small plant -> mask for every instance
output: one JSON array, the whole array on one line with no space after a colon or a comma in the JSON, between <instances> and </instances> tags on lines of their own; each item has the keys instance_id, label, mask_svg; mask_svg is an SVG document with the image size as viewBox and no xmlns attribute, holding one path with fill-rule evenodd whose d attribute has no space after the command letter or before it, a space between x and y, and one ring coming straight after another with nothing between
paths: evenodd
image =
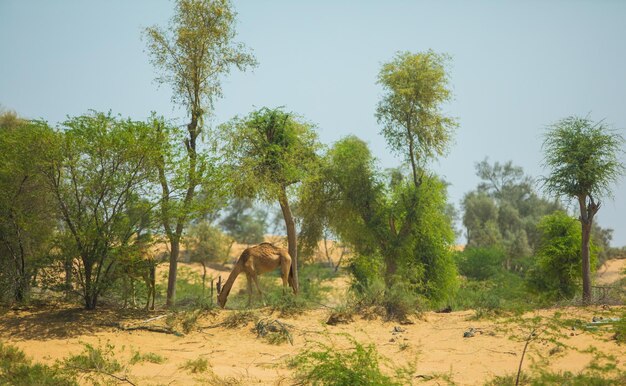
<instances>
[{"instance_id":1,"label":"small plant","mask_svg":"<svg viewBox=\"0 0 626 386\"><path fill-rule=\"evenodd\" d=\"M189 360L184 363L180 368L194 374L206 372L210 368L207 359L203 358L196 358L198 359Z\"/></svg>"},{"instance_id":2,"label":"small plant","mask_svg":"<svg viewBox=\"0 0 626 386\"><path fill-rule=\"evenodd\" d=\"M621 317L613 326L615 334L614 335L614 339L619 343L626 343L626 313L623 313Z\"/></svg>"},{"instance_id":3,"label":"small plant","mask_svg":"<svg viewBox=\"0 0 626 386\"><path fill-rule=\"evenodd\" d=\"M287 342L293 345L293 339L289 330L288 327L293 327L288 325L277 320L272 320L264 319L257 322L255 328L257 335L266 339L269 343L277 345Z\"/></svg>"},{"instance_id":4,"label":"small plant","mask_svg":"<svg viewBox=\"0 0 626 386\"><path fill-rule=\"evenodd\" d=\"M232 313L225 318L221 325L228 328L238 328L247 326L251 322L257 322L259 318L255 312L248 310L244 310L242 311L237 311Z\"/></svg>"},{"instance_id":5,"label":"small plant","mask_svg":"<svg viewBox=\"0 0 626 386\"><path fill-rule=\"evenodd\" d=\"M365 346L352 339L353 348L346 350L340 350L333 346L317 343L317 349L308 349L294 357L289 363L290 367L295 368L295 378L296 384L303 385L313 384L335 386L366 385L401 385L410 383L410 372L403 369L396 369L397 380L382 373L378 363L381 359L374 345Z\"/></svg>"},{"instance_id":6,"label":"small plant","mask_svg":"<svg viewBox=\"0 0 626 386\"><path fill-rule=\"evenodd\" d=\"M166 360L165 358L157 354L149 352L143 354L138 351L135 351L129 362L132 366L138 363L146 362L158 364L164 363Z\"/></svg>"}]
</instances>

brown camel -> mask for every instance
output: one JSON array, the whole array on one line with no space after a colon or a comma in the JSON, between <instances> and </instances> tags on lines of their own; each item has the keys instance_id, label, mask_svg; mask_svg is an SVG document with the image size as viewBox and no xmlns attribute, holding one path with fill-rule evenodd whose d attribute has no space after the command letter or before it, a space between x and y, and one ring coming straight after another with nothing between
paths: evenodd
<instances>
[{"instance_id":1,"label":"brown camel","mask_svg":"<svg viewBox=\"0 0 626 386\"><path fill-rule=\"evenodd\" d=\"M261 243L261 244L245 249L240 256L223 287L224 288L218 289L218 302L223 309L225 305L230 291L238 275L242 272L246 274L248 285L249 304L251 303L252 295L252 282L253 280L260 295L262 295L257 276L264 273L272 271L279 267L281 268L281 275L283 282L283 292L288 285L292 287L295 295L296 291L293 284L293 268L291 264L291 257L286 249L277 247L270 243Z\"/></svg>"}]
</instances>

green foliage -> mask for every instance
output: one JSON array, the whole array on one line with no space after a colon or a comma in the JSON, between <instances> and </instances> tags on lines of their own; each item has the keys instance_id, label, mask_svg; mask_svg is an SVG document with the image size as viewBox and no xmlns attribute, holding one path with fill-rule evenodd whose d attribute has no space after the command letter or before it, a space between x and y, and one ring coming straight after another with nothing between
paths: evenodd
<instances>
[{"instance_id":1,"label":"green foliage","mask_svg":"<svg viewBox=\"0 0 626 386\"><path fill-rule=\"evenodd\" d=\"M209 262L221 262L229 260L229 254L233 240L223 233L215 226L206 221L201 221L191 225L187 232L186 242L190 256L191 261L197 262L201 262L205 264Z\"/></svg>"},{"instance_id":2,"label":"green foliage","mask_svg":"<svg viewBox=\"0 0 626 386\"><path fill-rule=\"evenodd\" d=\"M528 293L525 280L517 274L504 271L487 280L466 280L461 283L460 288L450 302L453 309L471 309L476 310L478 316L490 316L503 312L507 313L512 312L517 314L543 304L536 302L534 298Z\"/></svg>"},{"instance_id":3,"label":"green foliage","mask_svg":"<svg viewBox=\"0 0 626 386\"><path fill-rule=\"evenodd\" d=\"M171 84L173 91L172 98L175 103L185 106L189 111L191 117L197 118L212 110L215 99L221 96L221 77L229 72L234 65L241 70L256 65L254 57L247 52L243 44L235 42L235 13L230 2L226 0L199 1L195 0L177 0L175 12L166 30L156 26L145 28L144 34L152 64L161 72L161 76L157 78L157 82Z\"/></svg>"},{"instance_id":4,"label":"green foliage","mask_svg":"<svg viewBox=\"0 0 626 386\"><path fill-rule=\"evenodd\" d=\"M551 126L546 134L543 146L545 153L545 165L551 172L545 180L547 190L556 195L570 198L589 197L599 198L610 194L610 186L617 181L624 171L624 166L620 160L624 138L616 131L610 129L602 122L594 122L587 118L571 116L559 121Z\"/></svg>"},{"instance_id":5,"label":"green foliage","mask_svg":"<svg viewBox=\"0 0 626 386\"><path fill-rule=\"evenodd\" d=\"M471 248L497 248L502 250L506 257L504 267L511 271L522 271L526 269L528 257L534 253L539 244L539 234L537 225L541 217L560 208L558 202L552 202L540 197L534 189L531 177L525 176L522 168L513 165L511 161L502 164L498 162L491 164L486 159L476 164L477 176L482 180L476 190L466 194L462 205L464 210L463 223L466 229L467 246Z\"/></svg>"},{"instance_id":6,"label":"green foliage","mask_svg":"<svg viewBox=\"0 0 626 386\"><path fill-rule=\"evenodd\" d=\"M536 260L528 275L529 284L532 289L551 299L571 299L580 288L581 276L581 230L579 222L562 211L558 211L543 218L538 225L541 235L540 245L537 253ZM592 247L592 267L595 267L595 254Z\"/></svg>"},{"instance_id":7,"label":"green foliage","mask_svg":"<svg viewBox=\"0 0 626 386\"><path fill-rule=\"evenodd\" d=\"M621 316L618 321L613 324L613 328L615 333L614 335L614 339L618 342L622 344L626 343L626 312L623 312Z\"/></svg>"},{"instance_id":8,"label":"green foliage","mask_svg":"<svg viewBox=\"0 0 626 386\"><path fill-rule=\"evenodd\" d=\"M469 278L479 280L485 280L494 278L495 276L504 271L504 264L506 257L503 251L497 248L468 248L459 254L460 258L458 264L460 273Z\"/></svg>"},{"instance_id":9,"label":"green foliage","mask_svg":"<svg viewBox=\"0 0 626 386\"><path fill-rule=\"evenodd\" d=\"M68 239L73 245L71 249L79 255L80 284L86 307L92 309L96 307L98 298L112 282L117 263L137 251L138 243L144 242L138 234L142 228L142 213L150 210L149 206L141 206L138 197L150 197L152 193L150 181L153 173L152 154L153 148L149 140L150 127L144 123L116 118L109 114L95 113L72 118L62 124L66 130L58 133L54 139L58 145L47 155L46 179L54 194L61 211L64 226L71 235Z\"/></svg>"},{"instance_id":10,"label":"green foliage","mask_svg":"<svg viewBox=\"0 0 626 386\"><path fill-rule=\"evenodd\" d=\"M265 221L267 213L259 210L255 210L252 200L248 199L242 199L234 197L231 201L226 213L224 217L219 224L229 236L241 243L248 244L257 244L263 242L266 226Z\"/></svg>"},{"instance_id":11,"label":"green foliage","mask_svg":"<svg viewBox=\"0 0 626 386\"><path fill-rule=\"evenodd\" d=\"M235 118L221 127L224 144L222 152L230 167L232 174L231 181L236 195L245 198L260 198L268 202L274 202L282 198L285 193L285 188L301 181L310 173L317 159L316 152L320 146L317 141L317 136L311 124L304 122L292 113L284 112L281 108L271 109L266 107L250 113L246 118Z\"/></svg>"},{"instance_id":12,"label":"green foliage","mask_svg":"<svg viewBox=\"0 0 626 386\"><path fill-rule=\"evenodd\" d=\"M18 118L15 113L7 112L0 115L0 302L12 300L20 302L28 298L31 283L38 269L49 262L49 252L52 247L55 228L55 221L58 215L53 195L47 187L43 172L45 168L45 157L53 144L49 139L55 133L43 122L31 122Z\"/></svg>"},{"instance_id":13,"label":"green foliage","mask_svg":"<svg viewBox=\"0 0 626 386\"><path fill-rule=\"evenodd\" d=\"M203 358L198 358L196 359L191 359L186 361L180 368L194 374L206 372L210 368L207 359Z\"/></svg>"},{"instance_id":14,"label":"green foliage","mask_svg":"<svg viewBox=\"0 0 626 386\"><path fill-rule=\"evenodd\" d=\"M452 136L452 132L458 125L455 119L445 116L441 110L441 105L451 99L451 92L448 86L448 77L445 70L450 56L429 51L421 53L399 52L391 62L383 64L378 77L378 83L384 87L385 93L377 108L376 115L379 123L383 125L382 133L391 149L400 154L412 165L414 183L417 184L422 177L418 177L419 170L428 160L438 155L443 155Z\"/></svg>"},{"instance_id":15,"label":"green foliage","mask_svg":"<svg viewBox=\"0 0 626 386\"><path fill-rule=\"evenodd\" d=\"M445 184L434 176L423 176L419 185L406 181L403 174L395 172L389 186L375 167L373 158L366 145L356 137L348 137L334 144L323 161L320 175L315 179L309 180L304 187L300 207L303 218L303 230L309 242L317 239L324 228L328 228L356 253L350 264L350 270L355 279L354 288L361 292L367 291L375 279L384 278L386 289L391 289L393 283L402 282L401 288L413 292L413 297L425 297L433 304L443 303L455 291L457 280L456 266L451 253L454 235L447 209Z\"/></svg>"},{"instance_id":16,"label":"green foliage","mask_svg":"<svg viewBox=\"0 0 626 386\"><path fill-rule=\"evenodd\" d=\"M75 379L66 373L58 366L51 366L35 363L28 359L24 353L16 347L4 344L0 341L0 384L4 385L23 386L37 385L46 386L72 386L78 384Z\"/></svg>"},{"instance_id":17,"label":"green foliage","mask_svg":"<svg viewBox=\"0 0 626 386\"><path fill-rule=\"evenodd\" d=\"M84 343L84 350L80 354L72 355L64 360L64 366L75 371L88 371L92 370L98 372L111 374L120 371L124 367L114 358L114 350L115 346L107 342L104 346L96 347L88 343Z\"/></svg>"},{"instance_id":18,"label":"green foliage","mask_svg":"<svg viewBox=\"0 0 626 386\"><path fill-rule=\"evenodd\" d=\"M229 0L177 0L175 12L166 31L153 25L144 31L151 62L162 74L156 81L172 85L172 100L186 109L190 118L185 135L165 125L162 119L153 119L155 137L152 144L158 149L157 165L159 182L161 189L161 221L171 246L170 261L170 273L168 277L167 306L173 306L176 298L176 274L179 245L183 230L194 214L214 211L221 201L223 183L218 182L222 177L220 168L216 166L219 160L209 157L209 153L199 151L198 143L203 139L204 119L207 114L211 115L215 100L221 96L221 81L234 65L241 70L256 64L253 56L247 52L243 44L235 42L235 13Z\"/></svg>"},{"instance_id":19,"label":"green foliage","mask_svg":"<svg viewBox=\"0 0 626 386\"><path fill-rule=\"evenodd\" d=\"M309 348L299 354L290 361L290 367L295 368L295 382L299 385L331 385L338 386L361 385L401 385L410 380L402 376L395 379L382 373L379 364L381 358L374 345L365 346L352 339L353 348L346 350L341 350L336 347L318 343L315 348ZM407 375L398 370L398 374Z\"/></svg>"}]
</instances>

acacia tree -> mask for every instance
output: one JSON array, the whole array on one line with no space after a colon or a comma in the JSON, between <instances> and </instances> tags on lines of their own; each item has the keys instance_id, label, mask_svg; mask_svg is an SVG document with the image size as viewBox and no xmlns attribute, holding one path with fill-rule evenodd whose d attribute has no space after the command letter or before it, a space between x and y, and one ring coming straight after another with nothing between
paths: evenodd
<instances>
[{"instance_id":1,"label":"acacia tree","mask_svg":"<svg viewBox=\"0 0 626 386\"><path fill-rule=\"evenodd\" d=\"M86 308L95 309L99 296L110 286L118 265L128 252L133 236L138 234L143 215L131 214L140 209L136 204L138 197L150 197L155 193L150 191L152 171L151 153L154 149L150 141L151 128L146 123L117 119L101 112L73 118L63 123L65 130L48 139L55 144L46 155L45 176L48 185L54 195L63 221L70 235L71 249L78 254L77 271Z\"/></svg>"},{"instance_id":2,"label":"acacia tree","mask_svg":"<svg viewBox=\"0 0 626 386\"><path fill-rule=\"evenodd\" d=\"M590 238L594 217L602 205L600 199L611 195L611 186L623 175L624 167L620 160L624 138L601 122L594 122L587 118L570 116L551 125L545 136L543 147L545 155L544 164L551 172L544 180L546 190L557 196L575 199L579 205L582 234L581 248L582 260L583 300L586 304L591 298Z\"/></svg>"},{"instance_id":3,"label":"acacia tree","mask_svg":"<svg viewBox=\"0 0 626 386\"><path fill-rule=\"evenodd\" d=\"M365 142L351 135L335 143L322 160L319 172L304 185L299 207L302 214L304 242L315 245L326 227L351 247L356 256L350 264L357 290L365 290L378 280L384 279L385 288L382 294L392 303L397 289L403 290L408 286L414 294L426 295L434 304L445 300L456 285L456 270L451 257L451 246L454 240L454 234L446 208L445 183L433 176L425 176L418 188L411 179L394 170L390 179L378 171L373 157Z\"/></svg>"},{"instance_id":4,"label":"acacia tree","mask_svg":"<svg viewBox=\"0 0 626 386\"><path fill-rule=\"evenodd\" d=\"M52 238L55 228L56 213L53 197L47 188L41 169L44 161L43 157L49 146L46 140L53 132L49 127L18 118L15 113L7 112L0 115L0 293L0 299L7 295L19 302L27 297L32 280L52 246Z\"/></svg>"},{"instance_id":5,"label":"acacia tree","mask_svg":"<svg viewBox=\"0 0 626 386\"><path fill-rule=\"evenodd\" d=\"M163 156L159 166L159 179L162 190L161 211L163 227L170 244L169 270L167 296L167 305L171 307L175 303L177 264L180 248L180 239L194 209L197 189L210 170L207 159L198 154L198 146L204 127L205 117L212 113L214 101L222 95L220 77L228 73L234 65L241 70L256 64L252 55L247 52L243 44L235 42L235 13L230 2L226 0L177 0L174 14L166 30L155 26L147 28L145 32L152 64L161 71L161 76L156 79L160 83L166 83L172 86L172 101L186 109L189 117L186 133L176 139L183 142L185 146L185 170L180 174L171 172L167 157ZM171 143L165 138L159 142L163 144ZM177 195L179 188L182 193ZM163 130L159 134L163 136Z\"/></svg>"},{"instance_id":6,"label":"acacia tree","mask_svg":"<svg viewBox=\"0 0 626 386\"><path fill-rule=\"evenodd\" d=\"M453 131L457 126L455 119L445 116L441 110L441 104L451 99L451 92L448 87L448 78L445 67L450 56L429 51L415 54L408 52L399 52L392 61L383 65L378 76L378 83L384 87L385 94L379 103L376 114L379 124L383 124L382 133L391 149L401 155L410 163L415 186L420 184L423 166L430 158L443 155L450 140Z\"/></svg>"},{"instance_id":7,"label":"acacia tree","mask_svg":"<svg viewBox=\"0 0 626 386\"><path fill-rule=\"evenodd\" d=\"M286 226L288 241L288 251L291 256L294 270L294 291L298 291L298 274L297 237L295 223L289 200L289 190L314 171L317 159L316 152L320 146L312 125L304 122L292 114L283 111L279 108L274 109L264 108L251 113L243 119L236 118L221 127L224 141L223 155L230 167L235 195L246 198L259 198L268 202L279 202Z\"/></svg>"}]
</instances>

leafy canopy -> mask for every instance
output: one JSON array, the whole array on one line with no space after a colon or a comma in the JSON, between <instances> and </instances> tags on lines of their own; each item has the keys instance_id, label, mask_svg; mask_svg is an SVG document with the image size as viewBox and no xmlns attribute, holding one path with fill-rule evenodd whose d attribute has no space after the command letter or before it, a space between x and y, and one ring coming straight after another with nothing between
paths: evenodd
<instances>
[{"instance_id":1,"label":"leafy canopy","mask_svg":"<svg viewBox=\"0 0 626 386\"><path fill-rule=\"evenodd\" d=\"M303 180L315 166L317 158L316 153L320 146L313 125L304 122L292 113L285 112L281 108L271 109L265 107L250 113L246 118L235 118L221 127L224 144L222 151L232 173L231 181L237 196L245 198L260 198L269 202L280 199L286 188Z\"/></svg>"},{"instance_id":2,"label":"leafy canopy","mask_svg":"<svg viewBox=\"0 0 626 386\"><path fill-rule=\"evenodd\" d=\"M449 79L446 73L446 66L450 56L429 51L423 53L413 54L409 52L399 52L391 62L383 64L378 77L378 83L383 86L385 93L377 108L376 115L379 123L383 125L382 132L390 148L411 163L416 178L416 168L422 166L431 158L443 155L451 139L452 132L457 126L455 119L445 116L441 110L441 105L451 99L451 92L448 86Z\"/></svg>"},{"instance_id":3,"label":"leafy canopy","mask_svg":"<svg viewBox=\"0 0 626 386\"><path fill-rule=\"evenodd\" d=\"M598 197L610 195L610 186L620 178L624 171L624 166L620 160L623 150L624 138L618 133L610 129L602 122L595 123L588 118L570 116L552 125L546 135L543 146L545 153L545 166L552 172L544 180L547 190L555 195L573 198L588 197Z\"/></svg>"},{"instance_id":4,"label":"leafy canopy","mask_svg":"<svg viewBox=\"0 0 626 386\"><path fill-rule=\"evenodd\" d=\"M172 101L187 107L192 117L202 117L204 113L212 110L215 99L221 96L220 76L228 74L232 65L242 70L257 63L242 43L234 42L236 13L232 10L232 4L227 0L177 0L175 13L166 30L156 26L146 28L145 35L152 64L162 72L157 82L170 84L173 88Z\"/></svg>"}]
</instances>

